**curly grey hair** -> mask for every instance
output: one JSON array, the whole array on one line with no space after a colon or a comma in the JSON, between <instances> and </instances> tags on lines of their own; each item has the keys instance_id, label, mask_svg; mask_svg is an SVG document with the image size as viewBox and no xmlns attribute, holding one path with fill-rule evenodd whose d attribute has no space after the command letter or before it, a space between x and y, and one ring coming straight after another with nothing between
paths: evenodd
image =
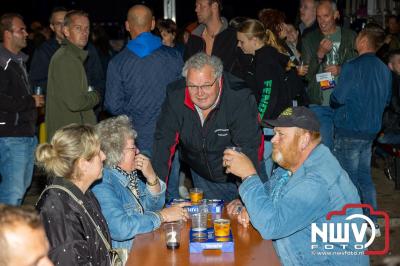
<instances>
[{"instance_id":1,"label":"curly grey hair","mask_svg":"<svg viewBox=\"0 0 400 266\"><path fill-rule=\"evenodd\" d=\"M214 56L210 56L203 52L199 52L188 59L185 64L182 70L182 76L186 78L188 70L193 68L199 70L203 68L203 67L207 65L211 66L214 70L214 78L215 78L219 79L222 75L223 71L223 66L222 62L218 57Z\"/></svg>"},{"instance_id":2,"label":"curly grey hair","mask_svg":"<svg viewBox=\"0 0 400 266\"><path fill-rule=\"evenodd\" d=\"M122 159L126 141L129 139L135 139L137 136L137 132L133 128L133 126L128 116L124 115L115 117L109 118L98 123L95 127L96 132L100 138L101 146L101 150L106 154L105 166L112 167L118 165Z\"/></svg>"}]
</instances>

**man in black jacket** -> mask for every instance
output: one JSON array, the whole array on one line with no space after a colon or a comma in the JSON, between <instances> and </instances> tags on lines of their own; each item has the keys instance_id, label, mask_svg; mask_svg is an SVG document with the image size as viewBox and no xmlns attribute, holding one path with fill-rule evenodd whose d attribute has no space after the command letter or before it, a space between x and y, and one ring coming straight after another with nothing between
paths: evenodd
<instances>
[{"instance_id":1,"label":"man in black jacket","mask_svg":"<svg viewBox=\"0 0 400 266\"><path fill-rule=\"evenodd\" d=\"M20 15L13 13L8 13L0 17L0 35L3 42L0 46L0 177L0 203L4 203L12 205L20 205L24 196L26 190L30 185L32 177L34 161L34 151L37 144L37 139L35 135L35 127L37 115L36 108L44 106L44 96L32 95L32 92L25 66L28 56L21 52L22 48L26 47L26 39L28 35L26 31L26 27Z\"/></svg>"},{"instance_id":2,"label":"man in black jacket","mask_svg":"<svg viewBox=\"0 0 400 266\"><path fill-rule=\"evenodd\" d=\"M253 163L258 166L262 153L261 143L262 137L256 102L249 89L245 89L245 83L228 73L223 73L223 68L221 60L214 56L209 56L204 53L198 53L189 59L185 64L182 74L185 78L170 84L167 93L157 124L154 141L152 163L156 172L163 180L167 180L172 157L178 142L181 160L187 163L191 170L194 186L203 189L205 198L212 198L222 199L228 202L238 197L236 177L225 173L225 169L222 164L223 151L230 146L237 146L241 148L243 153L250 157Z\"/></svg>"},{"instance_id":3,"label":"man in black jacket","mask_svg":"<svg viewBox=\"0 0 400 266\"><path fill-rule=\"evenodd\" d=\"M220 12L222 9L221 0L196 0L196 6L195 11L198 18L199 26L193 30L191 35L185 47L184 54L184 62L193 55L199 52L204 52L209 55L214 55L218 57L222 60L224 66L224 70L238 75L240 71L239 68L239 63L237 57L238 52L237 47L236 30L228 26L228 22L225 18L220 16Z\"/></svg>"}]
</instances>

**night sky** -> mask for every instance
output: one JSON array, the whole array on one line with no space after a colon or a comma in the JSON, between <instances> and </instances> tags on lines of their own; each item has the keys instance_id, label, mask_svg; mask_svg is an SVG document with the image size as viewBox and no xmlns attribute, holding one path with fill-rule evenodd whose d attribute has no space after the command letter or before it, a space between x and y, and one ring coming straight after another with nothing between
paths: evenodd
<instances>
[{"instance_id":1,"label":"night sky","mask_svg":"<svg viewBox=\"0 0 400 266\"><path fill-rule=\"evenodd\" d=\"M63 6L69 9L82 9L90 14L91 21L96 22L124 22L126 14L129 7L136 3L141 2L137 0L114 0L110 1L92 0L1 0L0 13L11 12L17 12L23 15L27 24L34 20L38 20L47 24L48 17L53 7L59 6ZM268 7L280 9L286 13L289 19L294 20L297 13L299 0L223 0L224 5L223 14L229 19L238 16L244 16L255 17L259 9ZM195 0L176 0L177 16L177 22L180 27L187 23L196 20L194 9ZM147 0L146 3L154 9L156 17L160 18L163 14L162 0Z\"/></svg>"}]
</instances>

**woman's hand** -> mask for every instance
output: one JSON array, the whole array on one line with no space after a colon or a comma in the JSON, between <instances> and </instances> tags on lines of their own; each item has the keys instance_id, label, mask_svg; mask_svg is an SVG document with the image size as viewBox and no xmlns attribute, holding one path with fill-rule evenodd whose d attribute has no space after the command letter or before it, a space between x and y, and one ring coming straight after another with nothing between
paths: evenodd
<instances>
[{"instance_id":1,"label":"woman's hand","mask_svg":"<svg viewBox=\"0 0 400 266\"><path fill-rule=\"evenodd\" d=\"M253 165L253 164L249 158L243 153L235 151L231 149L227 149L224 151L223 162L223 166L226 167L226 173L231 173L241 178L242 179L246 177L251 175L256 174L256 170Z\"/></svg>"},{"instance_id":2,"label":"woman's hand","mask_svg":"<svg viewBox=\"0 0 400 266\"><path fill-rule=\"evenodd\" d=\"M188 202L184 202L186 203L181 203L176 205L170 206L172 207L162 209L160 212L164 220L164 222L170 222L184 220L182 221L187 221L189 217L188 211L184 208L183 207L192 205Z\"/></svg>"},{"instance_id":3,"label":"woman's hand","mask_svg":"<svg viewBox=\"0 0 400 266\"><path fill-rule=\"evenodd\" d=\"M137 154L135 157L134 161L134 165L136 170L140 170L149 183L154 183L157 177L152 166L149 158L142 154Z\"/></svg>"}]
</instances>

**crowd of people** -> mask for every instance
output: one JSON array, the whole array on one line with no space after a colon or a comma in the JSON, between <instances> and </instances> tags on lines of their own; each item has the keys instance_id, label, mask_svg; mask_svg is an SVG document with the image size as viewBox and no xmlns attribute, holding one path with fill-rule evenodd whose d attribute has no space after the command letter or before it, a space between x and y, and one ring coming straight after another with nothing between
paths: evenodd
<instances>
[{"instance_id":1,"label":"crowd of people","mask_svg":"<svg viewBox=\"0 0 400 266\"><path fill-rule=\"evenodd\" d=\"M28 56L22 51L27 45L28 32L22 17L14 13L3 14L0 18L0 203L0 265L111 265L113 250L131 250L136 235L157 230L162 223L189 219L185 202L165 209L166 199L185 197L182 171L190 178L194 187L203 189L205 198L225 200L227 211L246 227L251 223L265 239L272 240L282 265L369 265L368 255L314 255L310 251L311 223L326 223L326 214L350 203L366 203L377 209L376 194L371 175L372 146L375 139L383 143L399 143L399 127L400 24L395 17L389 17L388 33L377 23L369 23L358 33L339 24L340 15L335 1L300 0L299 25L288 20L283 12L273 9L260 9L257 18L237 17L230 21L221 16L222 4L220 0L196 0L195 9L198 21L180 32L172 19L156 19L146 5L135 5L128 10L125 25L130 37L121 51L113 51L100 26L92 30L88 12L55 8L49 17L52 36L35 49L27 68ZM45 170L48 182L36 205L36 210L20 206L31 181L35 164ZM37 112L45 107L46 142L38 145ZM368 209L353 209L346 214L366 214L374 221L376 235L380 232L376 216L370 214ZM347 251L354 251L358 240L350 235ZM16 243L26 251L23 257L15 253ZM344 216L337 216L330 222L346 222ZM335 251L340 251L340 244L332 242ZM228 147L240 147L239 152Z\"/></svg>"}]
</instances>

